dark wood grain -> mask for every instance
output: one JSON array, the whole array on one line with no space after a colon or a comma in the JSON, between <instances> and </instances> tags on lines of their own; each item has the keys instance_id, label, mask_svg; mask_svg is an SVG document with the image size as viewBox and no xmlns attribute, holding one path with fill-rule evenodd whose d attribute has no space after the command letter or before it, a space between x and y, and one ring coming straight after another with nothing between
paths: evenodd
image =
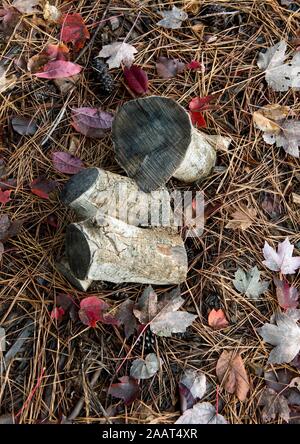
<instances>
[{"instance_id":1,"label":"dark wood grain","mask_svg":"<svg viewBox=\"0 0 300 444\"><path fill-rule=\"evenodd\" d=\"M60 195L60 199L65 205L69 205L75 200L79 197L90 188L93 186L98 177L99 173L97 168L86 168L75 175L71 177L65 185Z\"/></svg>"},{"instance_id":2,"label":"dark wood grain","mask_svg":"<svg viewBox=\"0 0 300 444\"><path fill-rule=\"evenodd\" d=\"M153 96L127 102L118 112L113 123L112 134L117 161L127 173L129 177L134 178L141 190L147 192L155 190L167 182L182 162L191 140L191 126L190 119L186 111L175 101L166 97Z\"/></svg>"}]
</instances>

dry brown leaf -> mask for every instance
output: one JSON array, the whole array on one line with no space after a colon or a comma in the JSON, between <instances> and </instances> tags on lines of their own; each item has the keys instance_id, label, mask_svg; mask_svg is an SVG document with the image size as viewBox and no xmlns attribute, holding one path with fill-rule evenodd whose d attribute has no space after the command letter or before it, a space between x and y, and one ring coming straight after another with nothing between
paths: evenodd
<instances>
[{"instance_id":1,"label":"dry brown leaf","mask_svg":"<svg viewBox=\"0 0 300 444\"><path fill-rule=\"evenodd\" d=\"M255 218L257 214L257 213L256 209L252 207L247 207L243 205L242 207L230 215L233 219L228 222L225 228L234 229L240 229L244 230L248 228L252 225L254 217Z\"/></svg>"},{"instance_id":2,"label":"dry brown leaf","mask_svg":"<svg viewBox=\"0 0 300 444\"><path fill-rule=\"evenodd\" d=\"M17 79L15 75L6 76L6 72L4 68L1 65L0 68L0 93L2 93L14 87L15 84Z\"/></svg>"},{"instance_id":3,"label":"dry brown leaf","mask_svg":"<svg viewBox=\"0 0 300 444\"><path fill-rule=\"evenodd\" d=\"M194 25L190 28L197 34L200 34L204 29L205 25L201 23L199 24Z\"/></svg>"},{"instance_id":4,"label":"dry brown leaf","mask_svg":"<svg viewBox=\"0 0 300 444\"><path fill-rule=\"evenodd\" d=\"M279 134L281 130L280 126L276 122L271 120L263 115L260 111L257 111L253 113L253 120L256 127L262 131L267 133L278 134Z\"/></svg>"},{"instance_id":5,"label":"dry brown leaf","mask_svg":"<svg viewBox=\"0 0 300 444\"><path fill-rule=\"evenodd\" d=\"M184 0L183 5L184 3L184 9L189 12L193 12L191 13L196 14L199 12L200 8L200 1L198 0Z\"/></svg>"},{"instance_id":6,"label":"dry brown leaf","mask_svg":"<svg viewBox=\"0 0 300 444\"><path fill-rule=\"evenodd\" d=\"M223 383L224 387L229 393L233 394L235 393L239 400L243 402L246 398L249 390L249 381L247 373L245 369L243 361L240 354L235 352L236 351L229 352L225 350L221 355L217 363L216 369L216 373L219 381Z\"/></svg>"}]
</instances>

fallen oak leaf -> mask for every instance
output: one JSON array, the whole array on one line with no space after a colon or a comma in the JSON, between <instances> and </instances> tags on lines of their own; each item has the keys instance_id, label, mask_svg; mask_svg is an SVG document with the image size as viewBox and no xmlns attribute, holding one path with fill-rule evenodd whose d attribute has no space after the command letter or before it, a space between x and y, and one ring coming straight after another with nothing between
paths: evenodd
<instances>
[{"instance_id":1,"label":"fallen oak leaf","mask_svg":"<svg viewBox=\"0 0 300 444\"><path fill-rule=\"evenodd\" d=\"M164 79L169 79L176 76L176 75L181 73L185 70L186 66L185 63L182 62L178 59L173 59L166 57L161 56L163 57L159 57L156 63L156 67L158 75Z\"/></svg>"},{"instance_id":2,"label":"fallen oak leaf","mask_svg":"<svg viewBox=\"0 0 300 444\"><path fill-rule=\"evenodd\" d=\"M292 257L294 246L290 243L288 237L284 241L278 244L278 253L265 241L263 252L265 260L263 263L266 267L273 271L280 271L283 275L290 274L294 274L300 266L300 257Z\"/></svg>"},{"instance_id":3,"label":"fallen oak leaf","mask_svg":"<svg viewBox=\"0 0 300 444\"><path fill-rule=\"evenodd\" d=\"M159 336L168 337L175 333L185 332L187 327L190 326L197 316L190 313L179 311L177 310L183 305L184 300L180 295L180 290L177 288L169 293L164 294L158 302L157 295L151 286L147 286L133 310L134 314L142 324L150 324L150 328L153 333Z\"/></svg>"},{"instance_id":4,"label":"fallen oak leaf","mask_svg":"<svg viewBox=\"0 0 300 444\"><path fill-rule=\"evenodd\" d=\"M279 305L283 308L285 309L292 308L297 308L298 304L299 294L298 290L294 287L288 285L290 284L286 281L282 281L276 278L274 278L274 282L276 287L276 293Z\"/></svg>"},{"instance_id":5,"label":"fallen oak leaf","mask_svg":"<svg viewBox=\"0 0 300 444\"><path fill-rule=\"evenodd\" d=\"M11 201L10 195L12 191L13 190L8 190L2 191L0 188L0 202L3 206L4 205L10 201Z\"/></svg>"},{"instance_id":6,"label":"fallen oak leaf","mask_svg":"<svg viewBox=\"0 0 300 444\"><path fill-rule=\"evenodd\" d=\"M131 90L131 91L137 95L143 95L147 93L148 91L148 77L146 72L142 69L136 65L132 65L129 67L125 67L124 70L124 75L125 81L128 86Z\"/></svg>"},{"instance_id":7,"label":"fallen oak leaf","mask_svg":"<svg viewBox=\"0 0 300 444\"><path fill-rule=\"evenodd\" d=\"M291 361L296 357L300 350L300 329L296 321L285 313L281 313L276 316L276 325L267 323L257 330L258 332L266 342L275 346L276 347L272 350L268 359L268 363L279 364L292 362Z\"/></svg>"},{"instance_id":8,"label":"fallen oak leaf","mask_svg":"<svg viewBox=\"0 0 300 444\"><path fill-rule=\"evenodd\" d=\"M179 382L179 392L181 412L184 413L187 409L191 409L197 401L201 399L204 395L206 391L206 378L205 374L200 371L188 369L184 373L181 378Z\"/></svg>"},{"instance_id":9,"label":"fallen oak leaf","mask_svg":"<svg viewBox=\"0 0 300 444\"><path fill-rule=\"evenodd\" d=\"M50 193L56 188L57 184L56 182L42 177L40 177L33 180L30 185L31 192L36 195L40 197L45 199L49 199L49 193Z\"/></svg>"},{"instance_id":10,"label":"fallen oak leaf","mask_svg":"<svg viewBox=\"0 0 300 444\"><path fill-rule=\"evenodd\" d=\"M179 418L174 424L193 424L197 425L204 424L227 424L226 420L221 414L216 413L216 409L211 403L207 402L203 402L197 404L191 409L186 410Z\"/></svg>"},{"instance_id":11,"label":"fallen oak leaf","mask_svg":"<svg viewBox=\"0 0 300 444\"><path fill-rule=\"evenodd\" d=\"M73 76L81 72L82 68L81 66L75 63L69 61L63 60L54 60L56 61L51 61L46 64L43 68L43 72L39 72L32 74L39 78L50 79L56 79Z\"/></svg>"},{"instance_id":12,"label":"fallen oak leaf","mask_svg":"<svg viewBox=\"0 0 300 444\"><path fill-rule=\"evenodd\" d=\"M95 328L97 324L97 322L101 322L105 324L119 325L118 320L112 316L104 313L109 307L104 301L95 296L91 296L83 299L80 303L79 317L82 323L87 326Z\"/></svg>"},{"instance_id":13,"label":"fallen oak leaf","mask_svg":"<svg viewBox=\"0 0 300 444\"><path fill-rule=\"evenodd\" d=\"M235 272L235 279L233 280L233 284L236 289L242 293L246 294L250 298L256 299L262 294L266 291L269 285L269 282L265 281L260 282L260 272L256 266L252 268L247 272L246 272L240 268Z\"/></svg>"},{"instance_id":14,"label":"fallen oak leaf","mask_svg":"<svg viewBox=\"0 0 300 444\"><path fill-rule=\"evenodd\" d=\"M104 137L111 128L113 120L113 115L98 108L80 107L82 108L72 108L72 120L71 124L76 130L87 137L100 138Z\"/></svg>"},{"instance_id":15,"label":"fallen oak leaf","mask_svg":"<svg viewBox=\"0 0 300 444\"><path fill-rule=\"evenodd\" d=\"M229 352L225 350L221 355L217 363L216 369L216 373L219 381L224 384L225 390L232 394L236 394L237 398L241 401L245 401L250 387L247 373L245 369L243 361L240 354L235 352L236 351Z\"/></svg>"},{"instance_id":16,"label":"fallen oak leaf","mask_svg":"<svg viewBox=\"0 0 300 444\"><path fill-rule=\"evenodd\" d=\"M53 153L52 154L52 158L53 164L56 170L62 173L67 174L76 174L83 169L84 169L84 165L82 161L78 158L74 156L67 152L55 152Z\"/></svg>"},{"instance_id":17,"label":"fallen oak leaf","mask_svg":"<svg viewBox=\"0 0 300 444\"><path fill-rule=\"evenodd\" d=\"M144 358L146 359L137 359L133 361L130 371L130 376L134 378L139 380L142 379L148 379L155 375L159 369L160 365L161 365L161 361L154 353L150 353Z\"/></svg>"},{"instance_id":18,"label":"fallen oak leaf","mask_svg":"<svg viewBox=\"0 0 300 444\"><path fill-rule=\"evenodd\" d=\"M215 330L219 330L228 327L229 323L222 309L217 309L219 310L212 309L209 314L208 317L208 325L214 329Z\"/></svg>"},{"instance_id":19,"label":"fallen oak leaf","mask_svg":"<svg viewBox=\"0 0 300 444\"><path fill-rule=\"evenodd\" d=\"M90 34L83 20L82 16L78 13L71 14L66 14L60 18L60 22L62 26L60 37L61 40L66 43L72 43L77 51L81 49L84 45L86 40L90 38Z\"/></svg>"},{"instance_id":20,"label":"fallen oak leaf","mask_svg":"<svg viewBox=\"0 0 300 444\"><path fill-rule=\"evenodd\" d=\"M263 406L262 415L263 422L265 423L275 419L278 416L285 420L284 421L288 422L290 417L290 411L287 399L282 395L277 393L270 388L265 388L259 400L258 406Z\"/></svg>"},{"instance_id":21,"label":"fallen oak leaf","mask_svg":"<svg viewBox=\"0 0 300 444\"><path fill-rule=\"evenodd\" d=\"M122 61L127 67L131 66L134 60L134 54L138 52L135 47L131 45L124 42L115 42L109 45L105 45L99 53L99 57L108 58L107 62L109 66L109 69L116 68L120 68Z\"/></svg>"},{"instance_id":22,"label":"fallen oak leaf","mask_svg":"<svg viewBox=\"0 0 300 444\"><path fill-rule=\"evenodd\" d=\"M140 394L140 389L138 383L138 381L134 378L126 376L122 376L124 377L119 378L119 383L112 384L109 388L108 393L112 396L124 400L124 405L129 405L136 399L137 399Z\"/></svg>"}]
</instances>

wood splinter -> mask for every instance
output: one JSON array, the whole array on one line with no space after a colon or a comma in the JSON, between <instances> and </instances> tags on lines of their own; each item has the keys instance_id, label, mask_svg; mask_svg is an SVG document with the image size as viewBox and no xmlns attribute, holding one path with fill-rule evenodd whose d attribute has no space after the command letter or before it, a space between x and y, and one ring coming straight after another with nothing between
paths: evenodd
<instances>
[{"instance_id":1,"label":"wood splinter","mask_svg":"<svg viewBox=\"0 0 300 444\"><path fill-rule=\"evenodd\" d=\"M180 236L165 229L149 229L136 227L98 212L96 217L76 223L71 224L67 227L66 238L66 253L72 273L79 279L103 280L115 283L121 283L125 282L162 285L177 284L184 282L186 278L188 269L187 256L183 241Z\"/></svg>"}]
</instances>

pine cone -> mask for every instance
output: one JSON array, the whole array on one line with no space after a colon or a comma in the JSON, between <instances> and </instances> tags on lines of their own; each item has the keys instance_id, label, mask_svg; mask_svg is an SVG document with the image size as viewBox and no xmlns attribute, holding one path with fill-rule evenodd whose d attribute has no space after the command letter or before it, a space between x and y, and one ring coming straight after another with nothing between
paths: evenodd
<instances>
[{"instance_id":1,"label":"pine cone","mask_svg":"<svg viewBox=\"0 0 300 444\"><path fill-rule=\"evenodd\" d=\"M114 88L114 81L112 77L109 73L107 64L101 59L99 58L95 58L92 64L92 67L94 72L94 76L97 82L100 82L99 88L101 93L104 95L108 95L111 94Z\"/></svg>"},{"instance_id":2,"label":"pine cone","mask_svg":"<svg viewBox=\"0 0 300 444\"><path fill-rule=\"evenodd\" d=\"M150 329L149 327L139 339L137 343L137 348L138 350L142 350L144 343L144 352L148 353L153 351L155 348L155 336Z\"/></svg>"}]
</instances>

